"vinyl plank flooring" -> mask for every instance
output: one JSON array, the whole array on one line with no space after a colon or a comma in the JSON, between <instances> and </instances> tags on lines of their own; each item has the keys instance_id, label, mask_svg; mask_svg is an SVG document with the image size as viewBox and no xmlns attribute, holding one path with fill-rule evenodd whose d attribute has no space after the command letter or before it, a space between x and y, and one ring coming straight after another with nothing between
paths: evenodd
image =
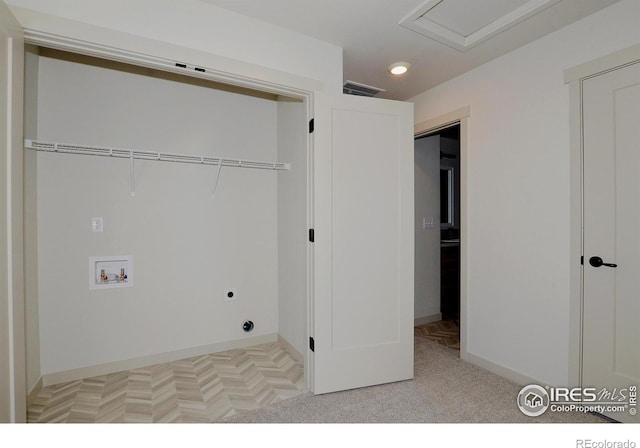
<instances>
[{"instance_id":1,"label":"vinyl plank flooring","mask_svg":"<svg viewBox=\"0 0 640 448\"><path fill-rule=\"evenodd\" d=\"M275 342L252 347L196 357L72 382L43 388L33 400L28 410L28 423L153 423L196 423L215 422L244 411L253 410L305 393L303 366L292 358L279 343Z\"/></svg>"},{"instance_id":2,"label":"vinyl plank flooring","mask_svg":"<svg viewBox=\"0 0 640 448\"><path fill-rule=\"evenodd\" d=\"M415 336L427 339L437 343L456 350L460 350L460 328L459 321L451 320L443 320L415 327L414 332Z\"/></svg>"}]
</instances>

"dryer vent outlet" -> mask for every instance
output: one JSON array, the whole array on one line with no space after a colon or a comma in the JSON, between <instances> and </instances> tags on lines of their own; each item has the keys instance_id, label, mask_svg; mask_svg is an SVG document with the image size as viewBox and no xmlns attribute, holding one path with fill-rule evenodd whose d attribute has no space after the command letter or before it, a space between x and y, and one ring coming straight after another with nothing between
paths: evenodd
<instances>
[{"instance_id":1,"label":"dryer vent outlet","mask_svg":"<svg viewBox=\"0 0 640 448\"><path fill-rule=\"evenodd\" d=\"M238 297L237 292L235 289L231 288L224 290L224 302L229 302L236 301Z\"/></svg>"},{"instance_id":2,"label":"dryer vent outlet","mask_svg":"<svg viewBox=\"0 0 640 448\"><path fill-rule=\"evenodd\" d=\"M244 322L242 326L244 332L250 332L252 331L254 327L254 323L252 321L248 320Z\"/></svg>"}]
</instances>

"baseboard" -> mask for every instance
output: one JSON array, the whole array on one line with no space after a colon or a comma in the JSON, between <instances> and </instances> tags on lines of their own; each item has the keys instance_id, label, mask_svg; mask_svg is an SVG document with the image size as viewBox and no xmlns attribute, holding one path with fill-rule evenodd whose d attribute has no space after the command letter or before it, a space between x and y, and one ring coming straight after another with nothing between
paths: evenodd
<instances>
[{"instance_id":1,"label":"baseboard","mask_svg":"<svg viewBox=\"0 0 640 448\"><path fill-rule=\"evenodd\" d=\"M27 408L29 408L41 390L43 386L43 378L41 375L39 378L33 386L29 391L27 397Z\"/></svg>"},{"instance_id":2,"label":"baseboard","mask_svg":"<svg viewBox=\"0 0 640 448\"><path fill-rule=\"evenodd\" d=\"M285 347L285 348L292 358L296 361L302 364L304 364L304 355L298 351L295 347L280 335L278 335L278 342Z\"/></svg>"},{"instance_id":3,"label":"baseboard","mask_svg":"<svg viewBox=\"0 0 640 448\"><path fill-rule=\"evenodd\" d=\"M442 320L442 315L441 313L437 313L435 314L421 317L417 318L414 319L414 326L418 326L427 324L435 322Z\"/></svg>"},{"instance_id":4,"label":"baseboard","mask_svg":"<svg viewBox=\"0 0 640 448\"><path fill-rule=\"evenodd\" d=\"M536 379L499 364L473 354L467 352L463 355L461 352L461 358L466 361L509 380L519 385L523 385L534 384L543 385L545 384Z\"/></svg>"},{"instance_id":5,"label":"baseboard","mask_svg":"<svg viewBox=\"0 0 640 448\"><path fill-rule=\"evenodd\" d=\"M87 378L140 368L152 365L213 353L256 345L265 343L274 342L278 339L278 335L275 333L238 340L226 341L218 343L184 349L135 358L121 361L112 362L91 366L45 374L41 378L41 387Z\"/></svg>"}]
</instances>

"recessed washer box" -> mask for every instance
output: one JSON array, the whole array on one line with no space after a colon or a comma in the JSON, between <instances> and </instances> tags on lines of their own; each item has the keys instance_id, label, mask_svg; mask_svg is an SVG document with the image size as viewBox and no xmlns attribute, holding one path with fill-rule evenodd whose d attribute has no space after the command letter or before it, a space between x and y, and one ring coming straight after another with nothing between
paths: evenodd
<instances>
[{"instance_id":1,"label":"recessed washer box","mask_svg":"<svg viewBox=\"0 0 640 448\"><path fill-rule=\"evenodd\" d=\"M123 256L95 256L89 257L89 288L90 290L132 287L134 278L133 273L133 255L125 255Z\"/></svg>"}]
</instances>

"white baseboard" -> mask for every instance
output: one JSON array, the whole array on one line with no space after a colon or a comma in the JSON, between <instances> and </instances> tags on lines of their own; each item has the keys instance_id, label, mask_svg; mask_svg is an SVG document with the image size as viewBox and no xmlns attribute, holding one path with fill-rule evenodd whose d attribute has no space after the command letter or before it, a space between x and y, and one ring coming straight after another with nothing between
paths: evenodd
<instances>
[{"instance_id":1,"label":"white baseboard","mask_svg":"<svg viewBox=\"0 0 640 448\"><path fill-rule=\"evenodd\" d=\"M282 337L283 336L278 335L278 342L285 347L285 348L294 360L302 364L304 364L304 355L297 350L291 343Z\"/></svg>"},{"instance_id":2,"label":"white baseboard","mask_svg":"<svg viewBox=\"0 0 640 448\"><path fill-rule=\"evenodd\" d=\"M43 386L43 378L41 375L39 378L33 386L29 389L27 397L27 407L31 407L30 406L33 402L39 393Z\"/></svg>"},{"instance_id":3,"label":"white baseboard","mask_svg":"<svg viewBox=\"0 0 640 448\"><path fill-rule=\"evenodd\" d=\"M519 385L537 384L544 386L545 384L534 378L511 369L502 365L470 353L467 352L463 354L461 352L461 358L466 361L509 380Z\"/></svg>"},{"instance_id":4,"label":"white baseboard","mask_svg":"<svg viewBox=\"0 0 640 448\"><path fill-rule=\"evenodd\" d=\"M435 314L421 317L417 318L414 319L414 326L418 326L423 325L430 323L435 322L442 320L442 315L441 313L437 313Z\"/></svg>"},{"instance_id":5,"label":"white baseboard","mask_svg":"<svg viewBox=\"0 0 640 448\"><path fill-rule=\"evenodd\" d=\"M278 335L275 333L238 340L226 341L219 343L167 352L120 361L111 362L102 364L46 374L42 375L41 382L44 387L76 380L114 373L148 366L213 353L256 345L265 343L274 342L278 339Z\"/></svg>"}]
</instances>

